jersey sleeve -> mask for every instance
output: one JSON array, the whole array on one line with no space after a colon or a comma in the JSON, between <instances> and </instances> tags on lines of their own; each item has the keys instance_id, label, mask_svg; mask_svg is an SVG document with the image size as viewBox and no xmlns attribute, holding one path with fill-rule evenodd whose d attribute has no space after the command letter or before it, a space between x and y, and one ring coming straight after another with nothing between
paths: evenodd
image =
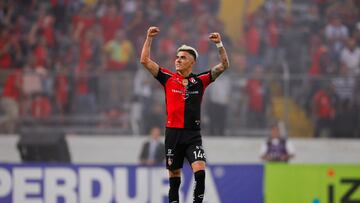
<instances>
[{"instance_id":1,"label":"jersey sleeve","mask_svg":"<svg viewBox=\"0 0 360 203\"><path fill-rule=\"evenodd\" d=\"M205 72L204 72L198 75L198 78L200 78L204 86L205 89L209 84L213 82L214 80L211 75L211 71L207 71Z\"/></svg>"},{"instance_id":2,"label":"jersey sleeve","mask_svg":"<svg viewBox=\"0 0 360 203\"><path fill-rule=\"evenodd\" d=\"M164 86L169 78L174 74L172 73L166 69L164 68L159 68L159 70L157 76L155 78Z\"/></svg>"}]
</instances>

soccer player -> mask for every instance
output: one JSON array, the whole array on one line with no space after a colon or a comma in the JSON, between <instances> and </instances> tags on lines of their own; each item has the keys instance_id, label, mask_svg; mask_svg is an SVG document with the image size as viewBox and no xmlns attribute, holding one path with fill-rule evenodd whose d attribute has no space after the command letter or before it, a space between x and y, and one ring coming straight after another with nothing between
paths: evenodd
<instances>
[{"instance_id":1,"label":"soccer player","mask_svg":"<svg viewBox=\"0 0 360 203\"><path fill-rule=\"evenodd\" d=\"M209 39L217 45L221 62L206 72L199 74L192 74L193 66L196 62L198 55L197 51L192 47L184 45L178 48L175 61L175 72L172 72L165 68L160 66L150 58L150 53L151 45L154 38L161 30L157 27L150 27L147 31L147 36L142 49L140 61L143 65L162 85L165 92L167 119L166 123L165 140L166 166L168 170L170 187L169 192L169 203L179 203L179 189L181 181L181 170L184 158L186 158L190 164L194 174L195 182L193 203L201 203L204 197L205 183L205 172L206 158L204 150L202 146L202 140L200 132L200 113L202 97L207 86L229 67L229 61L219 33L214 32L209 35Z\"/></svg>"}]
</instances>

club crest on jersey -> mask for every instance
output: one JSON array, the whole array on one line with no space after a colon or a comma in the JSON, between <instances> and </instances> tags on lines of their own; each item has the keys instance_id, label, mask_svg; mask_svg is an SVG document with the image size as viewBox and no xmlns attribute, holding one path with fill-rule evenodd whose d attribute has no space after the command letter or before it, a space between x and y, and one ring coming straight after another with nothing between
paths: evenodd
<instances>
[{"instance_id":1,"label":"club crest on jersey","mask_svg":"<svg viewBox=\"0 0 360 203\"><path fill-rule=\"evenodd\" d=\"M193 77L188 79L190 80L189 81L194 84L198 83L197 82Z\"/></svg>"}]
</instances>

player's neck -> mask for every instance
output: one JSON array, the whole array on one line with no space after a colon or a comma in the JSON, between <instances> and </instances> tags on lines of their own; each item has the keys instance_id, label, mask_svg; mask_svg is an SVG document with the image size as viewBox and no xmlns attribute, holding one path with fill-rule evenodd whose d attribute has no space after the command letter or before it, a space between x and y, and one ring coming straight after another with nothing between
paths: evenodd
<instances>
[{"instance_id":1,"label":"player's neck","mask_svg":"<svg viewBox=\"0 0 360 203\"><path fill-rule=\"evenodd\" d=\"M191 74L192 70L190 67L189 69L181 71L177 71L178 74L184 77L187 77Z\"/></svg>"}]
</instances>

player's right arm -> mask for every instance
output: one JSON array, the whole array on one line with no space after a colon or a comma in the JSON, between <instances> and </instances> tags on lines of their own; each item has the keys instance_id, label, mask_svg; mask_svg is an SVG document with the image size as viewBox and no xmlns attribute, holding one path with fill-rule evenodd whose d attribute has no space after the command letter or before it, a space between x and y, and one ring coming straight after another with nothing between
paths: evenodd
<instances>
[{"instance_id":1,"label":"player's right arm","mask_svg":"<svg viewBox=\"0 0 360 203\"><path fill-rule=\"evenodd\" d=\"M142 49L140 60L141 64L154 76L156 77L158 73L159 69L159 65L150 58L150 54L151 44L153 39L160 31L161 30L157 27L153 27L153 26L149 28L147 32L147 36Z\"/></svg>"}]
</instances>

